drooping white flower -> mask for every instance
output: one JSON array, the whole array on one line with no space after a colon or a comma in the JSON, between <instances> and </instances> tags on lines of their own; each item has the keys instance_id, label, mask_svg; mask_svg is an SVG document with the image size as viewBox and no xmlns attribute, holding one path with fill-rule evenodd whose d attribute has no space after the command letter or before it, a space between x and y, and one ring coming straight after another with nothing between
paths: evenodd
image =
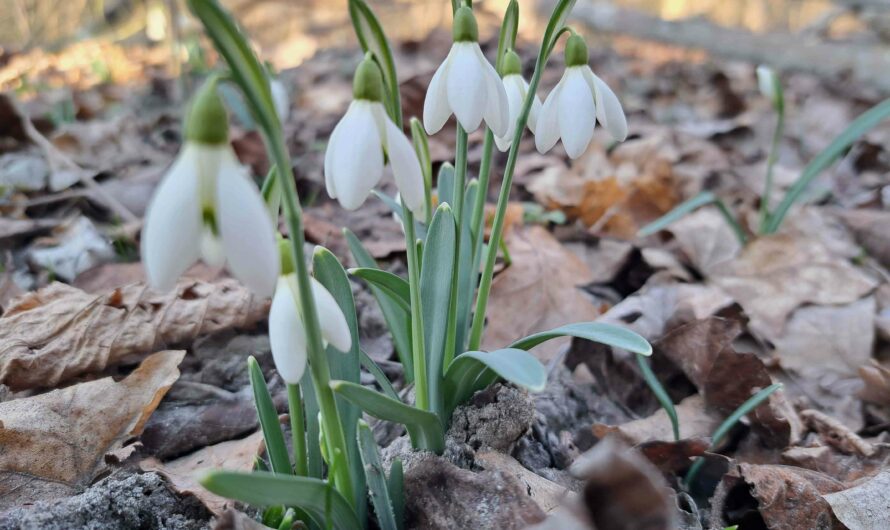
<instances>
[{"instance_id":1,"label":"drooping white flower","mask_svg":"<svg viewBox=\"0 0 890 530\"><path fill-rule=\"evenodd\" d=\"M331 134L325 155L324 171L326 188L329 196L338 200L343 207L349 210L358 208L382 178L384 165L384 150L388 156L397 187L409 208L414 212L424 204L424 185L420 164L412 145L396 124L389 118L381 101L383 92L382 79L379 69L373 59L365 58L357 69L354 82L354 99L346 113Z\"/></svg>"},{"instance_id":2,"label":"drooping white flower","mask_svg":"<svg viewBox=\"0 0 890 530\"><path fill-rule=\"evenodd\" d=\"M483 55L478 43L478 29L471 9L465 6L455 12L453 30L454 43L448 55L436 71L428 88L424 102L423 121L427 133L434 134L442 128L452 113L466 132L476 131L483 119L496 136L505 136L509 123L509 111L506 93L503 84L494 68Z\"/></svg>"},{"instance_id":3,"label":"drooping white flower","mask_svg":"<svg viewBox=\"0 0 890 530\"><path fill-rule=\"evenodd\" d=\"M141 236L141 254L149 283L158 290L171 290L180 275L200 258L212 266L226 265L231 273L259 296L272 296L279 270L279 261L275 239L275 228L259 192L243 166L238 161L228 142L227 119L226 112L217 94L214 83L196 94L186 125L186 142L173 164L161 181L147 209Z\"/></svg>"},{"instance_id":4,"label":"drooping white flower","mask_svg":"<svg viewBox=\"0 0 890 530\"><path fill-rule=\"evenodd\" d=\"M542 153L551 149L561 137L567 154L572 158L578 158L587 148L592 138L596 122L599 121L616 141L623 141L627 136L627 122L621 105L616 95L600 78L596 76L587 64L588 59L587 48L583 38L573 34L566 43L566 68L560 81L547 97L540 112L535 133L536 148Z\"/></svg>"},{"instance_id":5,"label":"drooping white flower","mask_svg":"<svg viewBox=\"0 0 890 530\"><path fill-rule=\"evenodd\" d=\"M763 65L759 65L756 70L759 90L763 96L770 100L774 108L778 109L783 104L782 99L783 97L781 84L775 72L767 66Z\"/></svg>"},{"instance_id":6,"label":"drooping white flower","mask_svg":"<svg viewBox=\"0 0 890 530\"><path fill-rule=\"evenodd\" d=\"M270 78L270 90L274 107L280 123L284 124L288 119L290 111L290 101L287 89L282 81L277 78Z\"/></svg>"},{"instance_id":7,"label":"drooping white flower","mask_svg":"<svg viewBox=\"0 0 890 530\"><path fill-rule=\"evenodd\" d=\"M508 128L506 133L502 136L495 135L495 142L499 150L503 152L510 148L516 129L516 123L529 89L529 85L521 75L521 63L519 57L514 51L510 50L505 54L503 68L503 82L508 102ZM527 120L527 127L534 134L539 113L542 105L540 99L535 95Z\"/></svg>"},{"instance_id":8,"label":"drooping white flower","mask_svg":"<svg viewBox=\"0 0 890 530\"><path fill-rule=\"evenodd\" d=\"M271 350L276 368L286 383L298 384L305 370L307 359L307 341L304 322L297 303L298 287L295 274L291 273L279 278L269 315L269 333ZM330 292L314 278L310 279L323 340L343 352L350 350L352 343L350 330L344 314Z\"/></svg>"}]
</instances>

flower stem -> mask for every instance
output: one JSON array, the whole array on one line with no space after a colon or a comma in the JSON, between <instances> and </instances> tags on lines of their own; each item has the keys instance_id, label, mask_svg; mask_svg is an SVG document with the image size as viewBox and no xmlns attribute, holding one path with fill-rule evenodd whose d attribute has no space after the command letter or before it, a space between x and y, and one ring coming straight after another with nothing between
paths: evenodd
<instances>
[{"instance_id":1,"label":"flower stem","mask_svg":"<svg viewBox=\"0 0 890 530\"><path fill-rule=\"evenodd\" d=\"M294 469L297 476L308 476L308 460L307 451L304 412L301 393L302 390L299 385L287 384L288 400L288 404L293 445L295 466Z\"/></svg>"},{"instance_id":2,"label":"flower stem","mask_svg":"<svg viewBox=\"0 0 890 530\"><path fill-rule=\"evenodd\" d=\"M424 339L424 332L420 291L420 275L413 213L402 200L402 213L406 243L406 252L408 260L409 287L410 293L412 354L414 369L415 395L415 406L423 410L429 410L429 398L428 393Z\"/></svg>"},{"instance_id":3,"label":"flower stem","mask_svg":"<svg viewBox=\"0 0 890 530\"><path fill-rule=\"evenodd\" d=\"M479 286L468 350L477 350L481 342L487 306L498 248L502 237L513 176L517 160L520 141L523 134L542 73L546 63L547 54L542 50L536 65L520 114L517 119L516 126L505 169L499 194L496 212L489 241L489 249Z\"/></svg>"},{"instance_id":4,"label":"flower stem","mask_svg":"<svg viewBox=\"0 0 890 530\"><path fill-rule=\"evenodd\" d=\"M451 283L451 289L446 330L445 348L443 357L442 376L447 369L455 355L457 322L458 318L457 311L457 306L459 291L461 263L461 253L463 230L463 223L467 169L467 133L461 125L457 123L454 186L452 195L454 216L457 225Z\"/></svg>"},{"instance_id":5,"label":"flower stem","mask_svg":"<svg viewBox=\"0 0 890 530\"><path fill-rule=\"evenodd\" d=\"M777 119L770 150L768 157L764 190L761 198L760 211L760 232L763 233L770 214L770 207L771 195L773 184L773 172L775 163L778 157L778 153L782 137L784 133L784 105L780 105L777 111Z\"/></svg>"}]
</instances>

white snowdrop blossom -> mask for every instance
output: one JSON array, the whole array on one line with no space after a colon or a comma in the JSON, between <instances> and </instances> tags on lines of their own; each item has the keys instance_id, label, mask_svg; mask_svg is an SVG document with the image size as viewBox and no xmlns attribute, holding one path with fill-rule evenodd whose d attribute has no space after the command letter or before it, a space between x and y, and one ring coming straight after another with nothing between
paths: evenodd
<instances>
[{"instance_id":1,"label":"white snowdrop blossom","mask_svg":"<svg viewBox=\"0 0 890 530\"><path fill-rule=\"evenodd\" d=\"M756 72L758 83L758 88L763 96L770 100L775 109L780 105L780 101L782 97L781 88L779 81L774 71L766 65L761 65L757 67Z\"/></svg>"},{"instance_id":2,"label":"white snowdrop blossom","mask_svg":"<svg viewBox=\"0 0 890 530\"><path fill-rule=\"evenodd\" d=\"M284 381L291 384L298 384L304 373L307 361L307 341L305 327L296 299L298 288L295 274L291 273L279 278L269 315L269 333L271 350L276 368ZM343 312L329 291L314 278L310 279L323 340L343 352L350 350L352 345L351 333Z\"/></svg>"},{"instance_id":3,"label":"white snowdrop blossom","mask_svg":"<svg viewBox=\"0 0 890 530\"><path fill-rule=\"evenodd\" d=\"M510 50L505 54L503 70L504 75L502 80L508 100L508 128L504 136L494 136L496 145L500 151L505 152L510 148L515 133L517 121L529 89L529 83L521 76L521 63L519 57L514 51ZM528 115L527 124L528 129L534 134L539 113L542 105L540 100L536 94Z\"/></svg>"},{"instance_id":4,"label":"white snowdrop blossom","mask_svg":"<svg viewBox=\"0 0 890 530\"><path fill-rule=\"evenodd\" d=\"M373 59L365 58L357 69L354 82L354 99L346 113L333 130L325 153L324 170L326 190L329 196L338 200L345 209L353 210L362 205L372 190L382 178L384 166L384 152L387 154L396 184L408 207L414 212L423 206L424 198L424 186L420 163L411 143L396 124L389 118L381 101L383 92L382 79L379 69Z\"/></svg>"},{"instance_id":5,"label":"white snowdrop blossom","mask_svg":"<svg viewBox=\"0 0 890 530\"><path fill-rule=\"evenodd\" d=\"M453 29L454 42L448 55L436 71L426 93L423 112L424 127L429 135L440 131L452 113L466 132L477 130L483 119L496 136L503 136L507 133L509 122L509 108L505 88L494 68L483 55L478 43L478 29L471 9L465 6L455 12Z\"/></svg>"},{"instance_id":6,"label":"white snowdrop blossom","mask_svg":"<svg viewBox=\"0 0 890 530\"><path fill-rule=\"evenodd\" d=\"M545 100L539 115L535 133L535 140L538 151L542 153L550 150L561 137L567 154L573 159L578 158L587 148L592 138L596 122L599 121L616 141L624 141L627 136L627 122L620 102L615 94L590 68L587 63L588 57L586 44L579 35L571 35L566 45L566 68L561 79Z\"/></svg>"},{"instance_id":7,"label":"white snowdrop blossom","mask_svg":"<svg viewBox=\"0 0 890 530\"><path fill-rule=\"evenodd\" d=\"M259 296L269 296L273 294L280 267L275 236L276 230L259 191L229 145L226 111L217 93L214 81L203 88L196 96L186 124L186 143L159 185L147 209L141 236L141 255L150 286L165 291L173 288L179 276L200 258L211 266L226 266L235 277Z\"/></svg>"}]
</instances>

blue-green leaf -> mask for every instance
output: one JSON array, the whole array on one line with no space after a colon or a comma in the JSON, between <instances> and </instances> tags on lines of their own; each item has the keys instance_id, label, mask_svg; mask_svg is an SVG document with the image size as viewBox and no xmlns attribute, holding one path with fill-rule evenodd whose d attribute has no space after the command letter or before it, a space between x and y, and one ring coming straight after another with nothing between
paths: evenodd
<instances>
[{"instance_id":1,"label":"blue-green leaf","mask_svg":"<svg viewBox=\"0 0 890 530\"><path fill-rule=\"evenodd\" d=\"M648 360L640 354L636 354L637 361L642 373L644 380L651 390L659 403L668 416L672 426L672 430L675 441L679 441L680 437L679 422L678 415L673 404L667 392L656 376L649 364Z\"/></svg>"},{"instance_id":2,"label":"blue-green leaf","mask_svg":"<svg viewBox=\"0 0 890 530\"><path fill-rule=\"evenodd\" d=\"M640 229L637 235L641 237L645 237L660 231L697 209L703 206L714 203L717 198L712 192L704 191L681 203L664 215Z\"/></svg>"},{"instance_id":3,"label":"blue-green leaf","mask_svg":"<svg viewBox=\"0 0 890 530\"><path fill-rule=\"evenodd\" d=\"M410 311L410 288L408 282L402 278L390 272L375 268L370 268L361 267L348 270L353 275L362 279L375 286L406 311Z\"/></svg>"},{"instance_id":4,"label":"blue-green leaf","mask_svg":"<svg viewBox=\"0 0 890 530\"><path fill-rule=\"evenodd\" d=\"M372 504L377 515L377 522L381 530L398 530L398 526L390 497L384 469L381 463L378 447L370 428L366 422L359 420L357 433L364 473L368 487Z\"/></svg>"},{"instance_id":5,"label":"blue-green leaf","mask_svg":"<svg viewBox=\"0 0 890 530\"><path fill-rule=\"evenodd\" d=\"M404 481L403 467L400 459L394 459L391 465L387 485L389 491L393 509L399 530L403 530L404 526L405 510Z\"/></svg>"},{"instance_id":6,"label":"blue-green leaf","mask_svg":"<svg viewBox=\"0 0 890 530\"><path fill-rule=\"evenodd\" d=\"M543 390L546 385L547 371L538 359L525 350L513 348L506 348L491 352L473 351L466 352L456 357L445 375L444 388L447 401L446 412L450 415L454 408L468 399L477 391L481 390L500 377L514 384L535 392Z\"/></svg>"},{"instance_id":7,"label":"blue-green leaf","mask_svg":"<svg viewBox=\"0 0 890 530\"><path fill-rule=\"evenodd\" d=\"M200 483L208 490L218 495L260 507L276 505L296 506L306 511L318 521L330 521L337 530L354 530L363 527L350 505L342 495L324 481L316 478L274 474L266 472L239 472L222 470L209 472L200 479Z\"/></svg>"},{"instance_id":8,"label":"blue-green leaf","mask_svg":"<svg viewBox=\"0 0 890 530\"><path fill-rule=\"evenodd\" d=\"M453 191L454 186L455 170L454 166L447 162L441 165L437 177L437 196L439 204L447 203L450 204L454 204Z\"/></svg>"},{"instance_id":9,"label":"blue-green leaf","mask_svg":"<svg viewBox=\"0 0 890 530\"><path fill-rule=\"evenodd\" d=\"M361 350L361 364L375 379L378 384L383 390L386 395L394 399L399 400L398 394L382 370L374 360L363 350Z\"/></svg>"},{"instance_id":10,"label":"blue-green leaf","mask_svg":"<svg viewBox=\"0 0 890 530\"><path fill-rule=\"evenodd\" d=\"M273 471L280 474L293 474L292 468L278 414L267 386L261 369L254 356L249 356L248 361L248 370L255 403L271 466Z\"/></svg>"},{"instance_id":11,"label":"blue-green leaf","mask_svg":"<svg viewBox=\"0 0 890 530\"><path fill-rule=\"evenodd\" d=\"M555 338L567 336L585 339L646 356L652 355L652 347L644 338L632 331L622 327L604 323L594 322L581 322L566 325L547 331L534 334L514 342L510 347L526 350L530 349L544 342Z\"/></svg>"}]
</instances>

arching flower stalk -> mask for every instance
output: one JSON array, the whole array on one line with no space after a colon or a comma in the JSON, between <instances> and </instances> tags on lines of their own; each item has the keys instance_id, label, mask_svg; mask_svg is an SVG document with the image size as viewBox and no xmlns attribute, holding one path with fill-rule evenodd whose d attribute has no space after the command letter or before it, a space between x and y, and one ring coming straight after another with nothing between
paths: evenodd
<instances>
[{"instance_id":1,"label":"arching flower stalk","mask_svg":"<svg viewBox=\"0 0 890 530\"><path fill-rule=\"evenodd\" d=\"M217 81L212 77L194 97L185 125L185 145L160 183L148 207L141 237L141 254L149 283L158 290L171 290L180 275L200 258L210 266L226 266L231 273L259 296L272 296L279 268L274 226L258 190L237 158L229 143L227 114L216 88Z\"/></svg>"},{"instance_id":2,"label":"arching flower stalk","mask_svg":"<svg viewBox=\"0 0 890 530\"><path fill-rule=\"evenodd\" d=\"M561 137L566 151L570 158L578 158L587 148L592 138L596 122L599 121L616 141L624 141L627 136L627 122L621 105L615 93L589 68L587 45L581 36L574 34L567 41L565 49L565 71L560 81L547 97L540 112L535 135L536 147L542 153L550 150Z\"/></svg>"}]
</instances>

